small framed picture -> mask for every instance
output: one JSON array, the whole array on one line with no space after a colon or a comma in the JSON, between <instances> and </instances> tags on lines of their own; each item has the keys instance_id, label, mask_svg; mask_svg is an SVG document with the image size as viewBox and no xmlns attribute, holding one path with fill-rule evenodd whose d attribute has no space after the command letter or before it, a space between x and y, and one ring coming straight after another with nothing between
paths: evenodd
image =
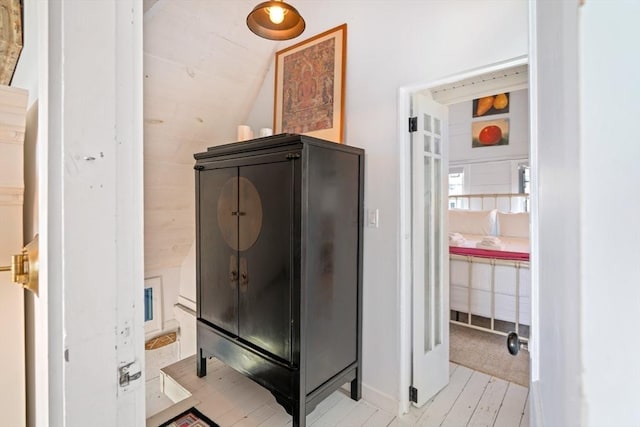
<instances>
[{"instance_id":1,"label":"small framed picture","mask_svg":"<svg viewBox=\"0 0 640 427\"><path fill-rule=\"evenodd\" d=\"M474 99L472 105L472 118L481 117L498 114L509 113L510 93L502 93Z\"/></svg>"},{"instance_id":2,"label":"small framed picture","mask_svg":"<svg viewBox=\"0 0 640 427\"><path fill-rule=\"evenodd\" d=\"M509 145L509 119L498 119L496 120L492 120L476 121L471 123L472 131L472 148L506 145Z\"/></svg>"}]
</instances>

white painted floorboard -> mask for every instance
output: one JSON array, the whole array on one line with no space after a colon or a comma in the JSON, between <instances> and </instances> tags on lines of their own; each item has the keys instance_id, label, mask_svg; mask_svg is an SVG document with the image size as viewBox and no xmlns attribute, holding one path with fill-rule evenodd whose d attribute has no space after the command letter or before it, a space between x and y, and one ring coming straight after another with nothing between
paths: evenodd
<instances>
[{"instance_id":1,"label":"white painted floorboard","mask_svg":"<svg viewBox=\"0 0 640 427\"><path fill-rule=\"evenodd\" d=\"M435 426L488 426L529 427L528 389L459 365L450 364L450 384L421 408L412 407L409 413L399 416L388 413L363 400L356 402L350 399L347 392L339 389L322 402L307 417L307 425L315 427L340 427ZM208 360L208 375L203 378L196 377L195 356L162 369L191 394L189 406L195 406L222 427L279 427L292 425L292 419L276 401L268 391L215 359ZM187 405L180 403L146 420L147 426L154 427L183 411Z\"/></svg>"}]
</instances>

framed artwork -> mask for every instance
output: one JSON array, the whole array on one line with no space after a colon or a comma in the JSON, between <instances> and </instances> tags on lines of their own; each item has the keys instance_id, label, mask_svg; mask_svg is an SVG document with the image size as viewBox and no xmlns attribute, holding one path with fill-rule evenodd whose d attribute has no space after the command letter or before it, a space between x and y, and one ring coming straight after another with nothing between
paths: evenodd
<instances>
[{"instance_id":1,"label":"framed artwork","mask_svg":"<svg viewBox=\"0 0 640 427\"><path fill-rule=\"evenodd\" d=\"M274 133L292 133L309 135L339 143L343 143L344 101L347 25L343 24L276 53L275 62Z\"/></svg>"},{"instance_id":2,"label":"framed artwork","mask_svg":"<svg viewBox=\"0 0 640 427\"><path fill-rule=\"evenodd\" d=\"M0 0L0 85L10 85L23 45L22 16L22 8L20 0Z\"/></svg>"},{"instance_id":3,"label":"framed artwork","mask_svg":"<svg viewBox=\"0 0 640 427\"><path fill-rule=\"evenodd\" d=\"M509 141L509 119L499 119L495 120L476 121L471 123L472 131L472 148L493 146L508 145Z\"/></svg>"},{"instance_id":4,"label":"framed artwork","mask_svg":"<svg viewBox=\"0 0 640 427\"><path fill-rule=\"evenodd\" d=\"M144 321L145 335L148 336L161 333L163 327L162 306L162 284L161 277L153 277L145 279L144 294Z\"/></svg>"},{"instance_id":5,"label":"framed artwork","mask_svg":"<svg viewBox=\"0 0 640 427\"><path fill-rule=\"evenodd\" d=\"M501 93L474 99L472 105L472 117L482 117L491 115L509 113L510 93Z\"/></svg>"}]
</instances>

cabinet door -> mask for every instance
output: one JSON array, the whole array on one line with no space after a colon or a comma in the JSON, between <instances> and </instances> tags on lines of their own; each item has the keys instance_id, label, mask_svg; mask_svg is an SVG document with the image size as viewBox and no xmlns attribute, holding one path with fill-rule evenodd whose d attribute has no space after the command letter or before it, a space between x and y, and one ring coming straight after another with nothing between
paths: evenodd
<instances>
[{"instance_id":1,"label":"cabinet door","mask_svg":"<svg viewBox=\"0 0 640 427\"><path fill-rule=\"evenodd\" d=\"M240 268L239 301L239 336L244 340L261 348L286 361L291 361L291 315L292 263L293 197L294 191L293 186L294 164L293 160L240 167L239 173L239 264Z\"/></svg>"},{"instance_id":2,"label":"cabinet door","mask_svg":"<svg viewBox=\"0 0 640 427\"><path fill-rule=\"evenodd\" d=\"M198 314L200 318L234 335L238 335L238 261L237 257L238 243L238 168L229 168L204 170L199 173L197 234L199 276L198 283Z\"/></svg>"}]
</instances>

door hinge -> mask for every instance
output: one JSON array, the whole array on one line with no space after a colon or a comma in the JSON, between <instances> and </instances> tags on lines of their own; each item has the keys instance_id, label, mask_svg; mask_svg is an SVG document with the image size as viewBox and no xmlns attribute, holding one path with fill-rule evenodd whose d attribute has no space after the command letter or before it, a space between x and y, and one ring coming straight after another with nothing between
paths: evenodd
<instances>
[{"instance_id":1,"label":"door hinge","mask_svg":"<svg viewBox=\"0 0 640 427\"><path fill-rule=\"evenodd\" d=\"M200 171L205 169L206 168L202 165L197 165L193 167L195 168L193 169Z\"/></svg>"},{"instance_id":2,"label":"door hinge","mask_svg":"<svg viewBox=\"0 0 640 427\"><path fill-rule=\"evenodd\" d=\"M289 160L293 160L298 159L302 156L301 155L300 153L289 153L286 155L286 159Z\"/></svg>"},{"instance_id":3,"label":"door hinge","mask_svg":"<svg viewBox=\"0 0 640 427\"><path fill-rule=\"evenodd\" d=\"M417 116L415 117L409 117L408 122L409 120L409 131L410 133L415 132L418 130Z\"/></svg>"},{"instance_id":4,"label":"door hinge","mask_svg":"<svg viewBox=\"0 0 640 427\"><path fill-rule=\"evenodd\" d=\"M411 386L409 388L409 398L410 402L418 403L418 391L415 387Z\"/></svg>"}]
</instances>

